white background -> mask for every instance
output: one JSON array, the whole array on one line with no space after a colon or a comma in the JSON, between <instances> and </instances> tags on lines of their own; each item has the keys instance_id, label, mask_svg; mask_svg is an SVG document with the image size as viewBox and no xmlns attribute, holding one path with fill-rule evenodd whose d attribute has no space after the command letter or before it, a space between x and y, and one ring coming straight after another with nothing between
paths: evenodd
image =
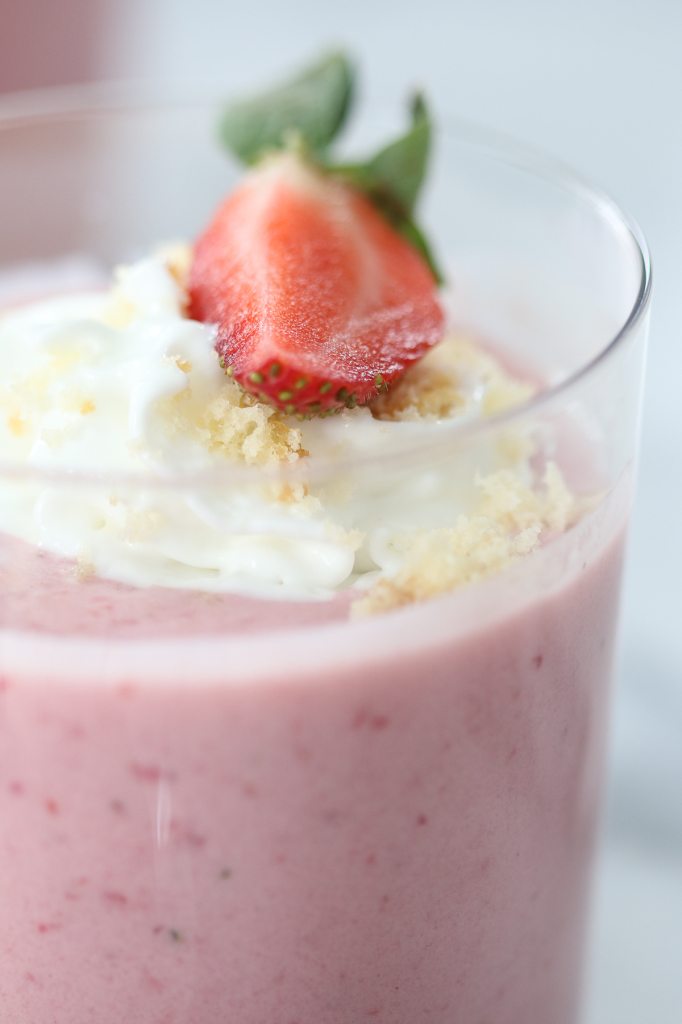
<instances>
[{"instance_id":1,"label":"white background","mask_svg":"<svg viewBox=\"0 0 682 1024\"><path fill-rule=\"evenodd\" d=\"M682 0L414 0L336 0L241 0L240 4L208 0L59 0L0 0L0 91L68 81L117 77L190 83L195 95L198 82L239 88L260 84L329 44L346 43L363 63L366 97L402 97L410 85L423 84L440 112L464 115L547 148L601 184L640 221L653 250L655 287L638 506L633 529L623 622L622 665L615 720L606 844L600 865L587 1017L589 1024L680 1024L682 1017L682 441Z\"/></svg>"}]
</instances>

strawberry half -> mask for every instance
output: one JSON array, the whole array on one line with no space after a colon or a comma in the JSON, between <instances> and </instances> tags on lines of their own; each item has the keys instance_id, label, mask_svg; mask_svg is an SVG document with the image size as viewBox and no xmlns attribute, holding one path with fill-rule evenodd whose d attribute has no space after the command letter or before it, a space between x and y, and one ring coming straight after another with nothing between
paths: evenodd
<instances>
[{"instance_id":1,"label":"strawberry half","mask_svg":"<svg viewBox=\"0 0 682 1024\"><path fill-rule=\"evenodd\" d=\"M363 192L292 152L283 152L257 164L218 210L211 224L196 243L189 281L190 316L217 325L216 348L226 369L247 390L289 413L312 414L365 403L384 391L442 337L444 318L437 296L433 274L423 256L390 223Z\"/></svg>"}]
</instances>

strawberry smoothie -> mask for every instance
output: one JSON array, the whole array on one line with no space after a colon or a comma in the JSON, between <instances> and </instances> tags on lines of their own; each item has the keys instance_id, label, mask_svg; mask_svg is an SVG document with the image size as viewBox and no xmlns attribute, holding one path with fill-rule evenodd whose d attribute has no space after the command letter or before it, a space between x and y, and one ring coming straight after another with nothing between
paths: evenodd
<instances>
[{"instance_id":1,"label":"strawberry smoothie","mask_svg":"<svg viewBox=\"0 0 682 1024\"><path fill-rule=\"evenodd\" d=\"M242 172L193 240L154 245L128 212L105 258L137 253L110 275L95 265L72 289L58 267L91 265L41 238L27 265L15 233L5 294L14 307L0 310L0 1015L3 1024L576 1024L587 900L630 491L642 347L635 326L647 303L647 260L608 202L502 155L500 187L470 170L470 190L449 219L452 197L466 181L457 164L435 223L455 242L449 284L417 215L434 123L420 93L410 99L404 133L359 158L333 148L355 94L353 65L344 53L331 53L273 91L252 97L220 111L220 140ZM125 163L139 142L158 137L135 129L110 184L155 188L152 165L162 156L164 179L196 154L185 135L172 134L183 162L165 159L163 147L134 171ZM610 269L598 288L572 219L582 209L600 243L594 265ZM98 220L67 243L91 240L93 258L106 234ZM618 294L596 308L567 296ZM11 282L33 280L33 302Z\"/></svg>"},{"instance_id":2,"label":"strawberry smoothie","mask_svg":"<svg viewBox=\"0 0 682 1024\"><path fill-rule=\"evenodd\" d=\"M568 1024L574 1017L622 553L622 517L603 507L570 532L501 576L436 601L365 621L313 624L315 605L252 605L258 638L207 636L203 643L157 635L159 607L166 623L180 622L198 595L147 591L135 595L136 639L121 614L126 588L97 581L96 602L86 602L64 567L40 568L44 600L59 605L60 636L22 632L20 620L2 632L0 702L0 876L3 931L0 961L0 997L6 1018L17 1024L120 1024L121 1019L139 1024L313 1024L493 1022L497 1024ZM3 543L3 583L15 558L29 556ZM10 581L2 617L11 619L14 602ZM242 602L223 598L224 616ZM82 640L83 614L94 639Z\"/></svg>"}]
</instances>

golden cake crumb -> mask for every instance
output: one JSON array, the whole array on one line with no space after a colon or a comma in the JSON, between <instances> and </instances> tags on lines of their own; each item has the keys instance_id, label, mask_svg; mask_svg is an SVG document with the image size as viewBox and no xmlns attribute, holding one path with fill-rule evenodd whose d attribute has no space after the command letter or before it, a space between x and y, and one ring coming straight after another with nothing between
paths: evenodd
<instances>
[{"instance_id":1,"label":"golden cake crumb","mask_svg":"<svg viewBox=\"0 0 682 1024\"><path fill-rule=\"evenodd\" d=\"M194 394L191 387L164 401L161 406L167 433L184 438L194 436L205 448L229 461L237 461L252 465L265 465L295 461L303 455L300 430L287 423L274 407L255 401L232 380L225 377L221 384L219 393L207 400Z\"/></svg>"},{"instance_id":2,"label":"golden cake crumb","mask_svg":"<svg viewBox=\"0 0 682 1024\"><path fill-rule=\"evenodd\" d=\"M208 446L210 450L219 452L229 458L235 458L250 464L269 464L277 462L289 462L298 458L301 450L301 432L285 422L277 410L266 404L251 402L236 383L226 379L222 393L209 404L200 420L200 429L205 432Z\"/></svg>"},{"instance_id":3,"label":"golden cake crumb","mask_svg":"<svg viewBox=\"0 0 682 1024\"><path fill-rule=\"evenodd\" d=\"M20 437L25 435L27 431L27 425L20 413L15 412L10 414L7 418L7 426L11 434L16 437Z\"/></svg>"},{"instance_id":4,"label":"golden cake crumb","mask_svg":"<svg viewBox=\"0 0 682 1024\"><path fill-rule=\"evenodd\" d=\"M74 570L75 576L78 582L84 582L92 578L96 575L96 570L94 564L88 559L84 557L78 557L75 563Z\"/></svg>"},{"instance_id":5,"label":"golden cake crumb","mask_svg":"<svg viewBox=\"0 0 682 1024\"><path fill-rule=\"evenodd\" d=\"M299 504L310 497L310 490L309 485L305 482L298 481L294 483L288 482L281 483L276 481L272 483L269 493L272 499L283 504ZM316 499L316 507L320 506L319 500Z\"/></svg>"},{"instance_id":6,"label":"golden cake crumb","mask_svg":"<svg viewBox=\"0 0 682 1024\"><path fill-rule=\"evenodd\" d=\"M183 242L176 242L160 247L155 254L160 258L181 289L186 293L189 274L193 256L192 246Z\"/></svg>"}]
</instances>

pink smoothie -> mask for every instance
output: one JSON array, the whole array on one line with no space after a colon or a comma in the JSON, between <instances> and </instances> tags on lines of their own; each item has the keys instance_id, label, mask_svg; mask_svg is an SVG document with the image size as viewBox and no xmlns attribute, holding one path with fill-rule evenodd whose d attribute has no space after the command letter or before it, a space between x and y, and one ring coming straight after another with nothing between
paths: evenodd
<instances>
[{"instance_id":1,"label":"pink smoothie","mask_svg":"<svg viewBox=\"0 0 682 1024\"><path fill-rule=\"evenodd\" d=\"M2 1024L571 1024L574 1019L621 563L623 517L603 510L499 577L435 601L355 624L346 620L345 605L254 604L151 589L134 592L106 581L79 583L67 568L10 540L0 541L0 583L4 584L0 641L0 1000ZM212 609L201 641L196 606ZM36 588L29 603L17 580L31 577ZM240 618L234 636L221 632L232 614ZM259 636L245 635L251 615Z\"/></svg>"}]
</instances>

